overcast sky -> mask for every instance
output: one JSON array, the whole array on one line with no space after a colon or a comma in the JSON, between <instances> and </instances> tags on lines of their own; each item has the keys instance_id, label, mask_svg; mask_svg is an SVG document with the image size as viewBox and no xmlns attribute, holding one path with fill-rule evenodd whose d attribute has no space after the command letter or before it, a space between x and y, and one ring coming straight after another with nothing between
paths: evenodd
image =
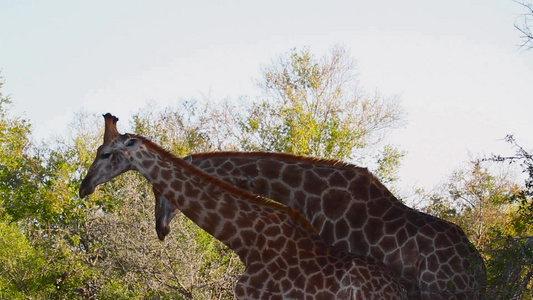
<instances>
[{"instance_id":1,"label":"overcast sky","mask_svg":"<svg viewBox=\"0 0 533 300\"><path fill-rule=\"evenodd\" d=\"M260 69L275 57L292 49L308 46L317 56L323 55L335 44L343 44L357 62L360 84L368 91L377 90L386 95L399 95L406 114L407 125L391 134L389 140L408 152L401 171L403 185L430 188L471 157L508 151L509 147L501 139L507 134L513 134L526 147L533 148L533 52L519 49L519 34L513 27L525 9L511 0L391 1L277 1L46 1L0 0L0 75L6 80L2 93L11 96L14 102L13 113L32 121L35 136L40 139L65 132L75 113L83 109L97 113L112 112L124 120L152 100L161 107L175 104L181 99L199 99L208 96L213 99L236 98L242 95L256 95L260 92L253 82L260 76Z\"/></svg>"}]
</instances>

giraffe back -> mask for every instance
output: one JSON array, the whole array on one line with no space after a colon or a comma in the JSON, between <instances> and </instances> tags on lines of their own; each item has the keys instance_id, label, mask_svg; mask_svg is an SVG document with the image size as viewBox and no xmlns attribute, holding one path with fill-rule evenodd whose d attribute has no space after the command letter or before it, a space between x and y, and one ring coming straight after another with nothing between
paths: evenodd
<instances>
[{"instance_id":1,"label":"giraffe back","mask_svg":"<svg viewBox=\"0 0 533 300\"><path fill-rule=\"evenodd\" d=\"M387 265L404 283L413 299L476 299L482 297L485 283L485 271L483 261L462 230L454 224L409 208L400 201L366 169L334 160L327 160L277 153L253 152L214 152L189 156L185 159L206 172L210 173L238 187L283 203L302 213L319 232L323 239L329 244L352 253L370 256Z\"/></svg>"}]
</instances>

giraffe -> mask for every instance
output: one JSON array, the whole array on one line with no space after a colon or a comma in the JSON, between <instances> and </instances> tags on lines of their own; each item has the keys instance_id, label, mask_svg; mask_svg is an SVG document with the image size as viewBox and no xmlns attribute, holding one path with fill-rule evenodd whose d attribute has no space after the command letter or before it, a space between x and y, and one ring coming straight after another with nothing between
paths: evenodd
<instances>
[{"instance_id":1,"label":"giraffe","mask_svg":"<svg viewBox=\"0 0 533 300\"><path fill-rule=\"evenodd\" d=\"M108 113L104 116L106 125L103 144L98 148L96 157L81 184L79 193L82 198L93 193L96 187L129 170L140 172L153 185L158 201L157 209L160 213L159 230L164 230L179 209L195 223L234 250L245 265L245 270L235 286L235 294L238 299L407 299L405 290L385 267L370 260L345 251L339 251L325 243L308 221L296 211L282 204L240 189L204 172L170 153L144 137L133 134L120 134L116 128L117 118Z\"/></svg>"},{"instance_id":2,"label":"giraffe","mask_svg":"<svg viewBox=\"0 0 533 300\"><path fill-rule=\"evenodd\" d=\"M383 263L400 278L408 291L410 299L483 299L486 278L483 260L459 226L412 209L402 203L366 169L334 160L326 160L280 153L250 152L214 152L191 155L184 159L203 170L238 187L280 202L300 212L317 229L324 240L334 247L360 255L372 257ZM158 236L164 237L171 229L157 227ZM162 216L156 210L156 221Z\"/></svg>"}]
</instances>

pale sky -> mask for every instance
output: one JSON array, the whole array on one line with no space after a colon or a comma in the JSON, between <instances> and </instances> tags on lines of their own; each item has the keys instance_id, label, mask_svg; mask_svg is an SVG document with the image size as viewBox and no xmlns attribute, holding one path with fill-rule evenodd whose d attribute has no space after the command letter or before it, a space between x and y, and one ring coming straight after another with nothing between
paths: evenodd
<instances>
[{"instance_id":1,"label":"pale sky","mask_svg":"<svg viewBox=\"0 0 533 300\"><path fill-rule=\"evenodd\" d=\"M407 125L390 133L388 140L408 152L401 170L402 185L430 188L470 158L509 151L509 146L500 139L512 133L523 146L533 149L533 52L519 49L519 34L513 27L523 8L511 0L393 1L277 1L65 1L0 0L0 70L5 82L2 92L14 101L13 113L31 120L35 136L39 139L65 133L74 113L83 109L97 113L112 112L125 121L150 100L162 107L175 104L181 99L199 99L208 96L214 100L260 94L253 81L260 77L260 69L278 55L295 48L309 47L314 54L321 56L335 44L343 44L357 62L361 86L369 91L377 90L386 95L399 95L406 114Z\"/></svg>"}]
</instances>

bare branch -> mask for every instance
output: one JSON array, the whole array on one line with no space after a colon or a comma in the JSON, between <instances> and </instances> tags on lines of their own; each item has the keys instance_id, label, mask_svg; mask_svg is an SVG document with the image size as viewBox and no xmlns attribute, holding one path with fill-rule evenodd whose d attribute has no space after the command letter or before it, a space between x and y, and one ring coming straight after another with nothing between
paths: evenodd
<instances>
[{"instance_id":1,"label":"bare branch","mask_svg":"<svg viewBox=\"0 0 533 300\"><path fill-rule=\"evenodd\" d=\"M522 42L519 47L528 50L533 50L533 35L531 23L533 22L533 4L519 1L513 1L522 6L526 9L526 13L519 15L522 20L520 23L514 23L514 27L519 31Z\"/></svg>"}]
</instances>

